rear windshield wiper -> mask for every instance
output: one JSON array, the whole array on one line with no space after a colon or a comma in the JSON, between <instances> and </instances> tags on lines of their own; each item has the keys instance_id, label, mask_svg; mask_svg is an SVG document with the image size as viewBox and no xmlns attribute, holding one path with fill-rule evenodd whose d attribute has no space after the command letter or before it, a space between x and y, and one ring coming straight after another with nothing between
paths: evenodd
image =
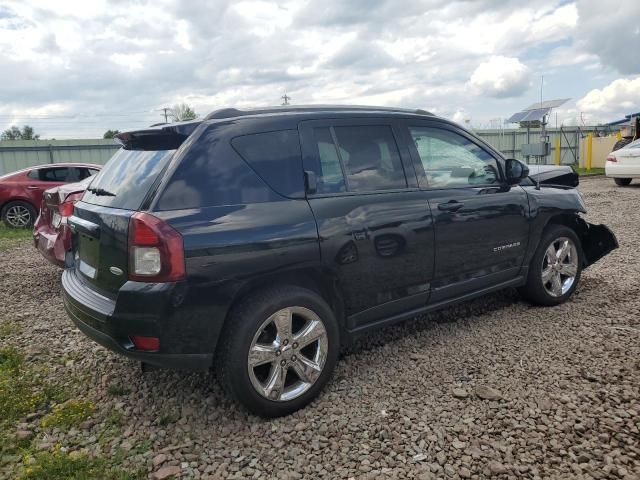
<instances>
[{"instance_id":1,"label":"rear windshield wiper","mask_svg":"<svg viewBox=\"0 0 640 480\"><path fill-rule=\"evenodd\" d=\"M104 189L99 187L93 188L89 187L87 190L92 193L98 196L115 196L117 195Z\"/></svg>"}]
</instances>

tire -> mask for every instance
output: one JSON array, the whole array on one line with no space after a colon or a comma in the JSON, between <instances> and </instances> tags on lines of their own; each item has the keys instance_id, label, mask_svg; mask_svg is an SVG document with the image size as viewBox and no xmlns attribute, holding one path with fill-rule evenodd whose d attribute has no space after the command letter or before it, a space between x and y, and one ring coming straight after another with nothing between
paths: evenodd
<instances>
[{"instance_id":1,"label":"tire","mask_svg":"<svg viewBox=\"0 0 640 480\"><path fill-rule=\"evenodd\" d=\"M614 178L615 184L619 186L629 186L632 180L631 178Z\"/></svg>"},{"instance_id":2,"label":"tire","mask_svg":"<svg viewBox=\"0 0 640 480\"><path fill-rule=\"evenodd\" d=\"M277 286L247 297L234 307L223 328L216 357L216 367L218 379L229 396L245 406L251 412L263 417L276 417L289 414L305 406L315 398L330 379L338 358L340 341L338 324L329 305L315 292L295 286ZM303 347L301 342L315 337L319 338ZM279 382L273 380L285 378L281 389L277 386ZM254 352L253 366L250 366L250 351ZM311 361L317 368L308 368ZM298 370L308 377L298 376ZM290 327L287 334L287 317ZM306 330L309 335L301 334ZM276 375L284 373L284 377Z\"/></svg>"},{"instance_id":3,"label":"tire","mask_svg":"<svg viewBox=\"0 0 640 480\"><path fill-rule=\"evenodd\" d=\"M528 274L527 283L520 290L521 294L533 304L545 306L553 306L565 302L573 293L579 282L584 261L584 255L580 240L572 228L562 225L551 225L544 231L538 246L531 261ZM554 257L547 252L553 247L556 254L559 250L566 240L569 253L559 263L551 265ZM548 282L543 281L548 278Z\"/></svg>"},{"instance_id":4,"label":"tire","mask_svg":"<svg viewBox=\"0 0 640 480\"><path fill-rule=\"evenodd\" d=\"M33 226L37 215L36 209L29 203L24 201L13 201L6 204L2 209L0 215L5 225L10 228L29 228Z\"/></svg>"}]
</instances>

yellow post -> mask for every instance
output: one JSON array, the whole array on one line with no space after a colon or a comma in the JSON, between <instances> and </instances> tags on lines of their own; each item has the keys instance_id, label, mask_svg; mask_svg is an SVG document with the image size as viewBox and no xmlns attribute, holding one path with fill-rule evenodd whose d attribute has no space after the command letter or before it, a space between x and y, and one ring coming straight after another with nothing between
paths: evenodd
<instances>
[{"instance_id":1,"label":"yellow post","mask_svg":"<svg viewBox=\"0 0 640 480\"><path fill-rule=\"evenodd\" d=\"M620 132L619 130L616 134L617 140L621 140L622 138L621 130Z\"/></svg>"},{"instance_id":2,"label":"yellow post","mask_svg":"<svg viewBox=\"0 0 640 480\"><path fill-rule=\"evenodd\" d=\"M586 167L589 172L591 170L592 162L592 154L593 134L589 133L587 137L586 154Z\"/></svg>"},{"instance_id":3,"label":"yellow post","mask_svg":"<svg viewBox=\"0 0 640 480\"><path fill-rule=\"evenodd\" d=\"M558 136L555 141L555 165L559 166L560 165L561 153L561 138L562 137Z\"/></svg>"}]
</instances>

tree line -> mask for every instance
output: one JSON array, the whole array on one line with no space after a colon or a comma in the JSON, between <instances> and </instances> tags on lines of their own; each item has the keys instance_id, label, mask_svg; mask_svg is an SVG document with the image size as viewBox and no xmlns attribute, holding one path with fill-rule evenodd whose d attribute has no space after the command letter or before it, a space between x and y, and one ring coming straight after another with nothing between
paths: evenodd
<instances>
[{"instance_id":1,"label":"tree line","mask_svg":"<svg viewBox=\"0 0 640 480\"><path fill-rule=\"evenodd\" d=\"M27 140L36 140L40 139L40 135L35 133L34 128L28 125L24 125L23 127L13 126L3 131L0 135L0 141ZM192 107L186 103L178 104L167 110L167 116L172 122L193 120L198 118L198 115ZM121 132L117 129L108 129L103 135L103 139L111 139Z\"/></svg>"}]
</instances>

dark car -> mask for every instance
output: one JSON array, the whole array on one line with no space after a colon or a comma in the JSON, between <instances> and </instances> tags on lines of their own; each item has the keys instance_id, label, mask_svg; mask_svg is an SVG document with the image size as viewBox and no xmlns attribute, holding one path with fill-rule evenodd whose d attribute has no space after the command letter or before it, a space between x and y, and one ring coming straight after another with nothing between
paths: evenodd
<instances>
[{"instance_id":1,"label":"dark car","mask_svg":"<svg viewBox=\"0 0 640 480\"><path fill-rule=\"evenodd\" d=\"M578 190L564 186L518 185L527 175L527 166L501 154L461 126L423 111L369 107L300 107L253 110L220 109L200 121L172 124L117 135L123 146L94 180L68 221L76 234L62 279L66 311L81 330L100 344L149 365L193 369L216 368L219 380L230 394L259 416L287 415L309 403L329 380L340 349L360 333L507 287L518 287L533 304L558 305L574 292L582 270L618 246L614 235L604 226L589 225L580 215L586 209Z\"/></svg>"},{"instance_id":2,"label":"dark car","mask_svg":"<svg viewBox=\"0 0 640 480\"><path fill-rule=\"evenodd\" d=\"M81 198L93 177L88 177L80 182L63 185L49 189L44 192L38 216L34 225L33 233L35 246L46 259L57 266L64 267L66 251L71 250L72 233L66 221L73 213L74 204Z\"/></svg>"},{"instance_id":3,"label":"dark car","mask_svg":"<svg viewBox=\"0 0 640 480\"><path fill-rule=\"evenodd\" d=\"M43 192L47 189L67 183L77 182L97 173L101 167L97 165L70 163L58 163L32 167L0 177L0 216L5 225L12 228L19 228L30 227L35 221L37 213L42 201Z\"/></svg>"}]
</instances>

